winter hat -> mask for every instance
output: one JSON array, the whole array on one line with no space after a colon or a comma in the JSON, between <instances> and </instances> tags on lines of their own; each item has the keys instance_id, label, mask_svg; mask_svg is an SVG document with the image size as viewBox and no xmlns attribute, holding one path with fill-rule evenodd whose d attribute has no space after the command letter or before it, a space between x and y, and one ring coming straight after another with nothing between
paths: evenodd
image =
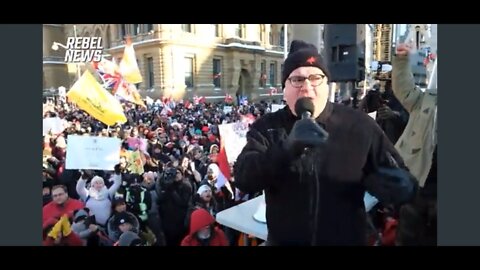
<instances>
[{"instance_id":1,"label":"winter hat","mask_svg":"<svg viewBox=\"0 0 480 270\"><path fill-rule=\"evenodd\" d=\"M148 178L150 180L155 181L156 177L157 179L157 174L155 172L149 171L147 172L145 172L143 176L145 177L143 178Z\"/></svg>"},{"instance_id":2,"label":"winter hat","mask_svg":"<svg viewBox=\"0 0 480 270\"><path fill-rule=\"evenodd\" d=\"M204 184L205 185L200 186L197 191L197 194L201 196L203 192L207 191L211 191L211 189L208 185Z\"/></svg>"},{"instance_id":3,"label":"winter hat","mask_svg":"<svg viewBox=\"0 0 480 270\"><path fill-rule=\"evenodd\" d=\"M118 226L123 224L128 223L132 225L134 225L135 222L130 214L126 212L122 212L122 213L117 214L115 218L116 218L116 225Z\"/></svg>"},{"instance_id":4,"label":"winter hat","mask_svg":"<svg viewBox=\"0 0 480 270\"><path fill-rule=\"evenodd\" d=\"M136 233L129 231L122 233L119 238L118 245L119 246L132 246L137 245L141 243L141 239L140 238Z\"/></svg>"},{"instance_id":5,"label":"winter hat","mask_svg":"<svg viewBox=\"0 0 480 270\"><path fill-rule=\"evenodd\" d=\"M305 42L300 40L293 40L290 46L290 51L287 58L285 59L283 68L282 73L282 88L285 88L285 83L291 72L300 67L304 66L308 66L317 67L322 70L327 77L330 77L327 66L322 57L319 53L316 46Z\"/></svg>"},{"instance_id":6,"label":"winter hat","mask_svg":"<svg viewBox=\"0 0 480 270\"><path fill-rule=\"evenodd\" d=\"M74 221L75 223L80 221L82 219L88 217L88 213L83 209L81 209L77 211L76 212L74 215Z\"/></svg>"},{"instance_id":7,"label":"winter hat","mask_svg":"<svg viewBox=\"0 0 480 270\"><path fill-rule=\"evenodd\" d=\"M98 176L94 176L91 181L91 185L93 186L93 184L98 182L104 184L105 184L104 179L102 177Z\"/></svg>"}]
</instances>

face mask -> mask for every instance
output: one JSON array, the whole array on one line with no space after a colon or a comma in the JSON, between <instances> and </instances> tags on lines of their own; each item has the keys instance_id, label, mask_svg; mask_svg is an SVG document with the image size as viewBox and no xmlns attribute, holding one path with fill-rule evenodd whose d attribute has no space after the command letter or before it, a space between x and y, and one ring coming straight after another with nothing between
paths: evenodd
<instances>
[{"instance_id":1,"label":"face mask","mask_svg":"<svg viewBox=\"0 0 480 270\"><path fill-rule=\"evenodd\" d=\"M199 231L197 234L198 238L204 240L210 238L211 234L210 230L201 230L203 231Z\"/></svg>"}]
</instances>

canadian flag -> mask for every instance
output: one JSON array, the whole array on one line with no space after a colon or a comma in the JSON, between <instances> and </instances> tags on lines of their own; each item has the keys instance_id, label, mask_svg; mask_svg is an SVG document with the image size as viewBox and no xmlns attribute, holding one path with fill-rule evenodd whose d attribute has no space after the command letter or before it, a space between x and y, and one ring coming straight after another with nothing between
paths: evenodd
<instances>
[{"instance_id":1,"label":"canadian flag","mask_svg":"<svg viewBox=\"0 0 480 270\"><path fill-rule=\"evenodd\" d=\"M216 158L217 160L218 166L223 175L229 180L231 179L230 168L230 166L227 157L225 147L225 140L222 138L220 138L220 148L219 153L218 153Z\"/></svg>"}]
</instances>

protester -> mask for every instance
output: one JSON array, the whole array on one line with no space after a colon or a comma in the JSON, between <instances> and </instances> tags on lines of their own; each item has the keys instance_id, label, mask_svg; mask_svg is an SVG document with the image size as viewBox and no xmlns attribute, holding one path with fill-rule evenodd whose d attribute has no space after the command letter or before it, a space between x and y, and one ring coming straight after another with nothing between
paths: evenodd
<instances>
[{"instance_id":1,"label":"protester","mask_svg":"<svg viewBox=\"0 0 480 270\"><path fill-rule=\"evenodd\" d=\"M416 86L409 64L409 59L411 48L408 44L398 44L393 62L392 79L393 91L398 99L410 114L410 118L405 130L397 142L396 147L417 180L420 187L418 195L414 201L402 207L400 214L399 226L397 236L397 245L437 245L437 239L437 115L437 97L436 74L430 79L434 81L431 87L424 92Z\"/></svg>"},{"instance_id":2,"label":"protester","mask_svg":"<svg viewBox=\"0 0 480 270\"><path fill-rule=\"evenodd\" d=\"M380 127L393 144L395 144L400 136L403 132L408 121L409 115L395 96L391 87L391 82L386 82L384 91L381 90L379 84L374 85L374 88L368 92L360 104L360 109L367 113L376 112L376 121Z\"/></svg>"},{"instance_id":3,"label":"protester","mask_svg":"<svg viewBox=\"0 0 480 270\"><path fill-rule=\"evenodd\" d=\"M283 65L282 80L287 106L277 112L265 115L253 122L247 135L247 144L238 157L235 166L235 185L244 192L258 192L265 189L267 210L268 245L366 245L366 213L363 199L366 190L384 203L402 204L410 201L415 194L415 181L404 165L403 161L391 143L372 118L361 112L343 105L328 102L329 93L328 84L329 74L326 66L316 47L301 41L295 40L291 43L289 54ZM312 117L302 117L295 110L296 101L302 98Z\"/></svg>"},{"instance_id":4,"label":"protester","mask_svg":"<svg viewBox=\"0 0 480 270\"><path fill-rule=\"evenodd\" d=\"M86 182L90 177L89 173L83 171L81 178L78 180L76 190L82 200L91 211L95 217L97 225L105 226L107 221L110 216L111 212L111 201L121 184L121 177L118 165L115 173L110 180L110 181L115 183L109 188L106 187L103 178L99 176L94 176L91 180L90 187L89 189L85 188Z\"/></svg>"},{"instance_id":5,"label":"protester","mask_svg":"<svg viewBox=\"0 0 480 270\"><path fill-rule=\"evenodd\" d=\"M52 191L51 192L53 200L49 203L44 206L42 211L43 223L50 221L53 219L60 219L63 215L67 215L68 218L72 218L75 210L78 210L84 208L84 203L80 201L73 199L69 198L67 192L66 187L61 185L57 185L52 187Z\"/></svg>"},{"instance_id":6,"label":"protester","mask_svg":"<svg viewBox=\"0 0 480 270\"><path fill-rule=\"evenodd\" d=\"M181 246L229 246L227 238L222 230L214 225L215 221L214 217L203 208L199 208L192 212L190 224L190 228L189 233L181 242Z\"/></svg>"}]
</instances>

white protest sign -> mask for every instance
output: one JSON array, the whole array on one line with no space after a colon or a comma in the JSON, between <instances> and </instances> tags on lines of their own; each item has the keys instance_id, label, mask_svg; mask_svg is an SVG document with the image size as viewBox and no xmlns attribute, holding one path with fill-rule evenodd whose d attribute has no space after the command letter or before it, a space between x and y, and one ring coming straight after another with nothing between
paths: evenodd
<instances>
[{"instance_id":1,"label":"white protest sign","mask_svg":"<svg viewBox=\"0 0 480 270\"><path fill-rule=\"evenodd\" d=\"M58 95L63 98L67 97L66 96L66 88L62 86L61 85L58 89Z\"/></svg>"},{"instance_id":2,"label":"white protest sign","mask_svg":"<svg viewBox=\"0 0 480 270\"><path fill-rule=\"evenodd\" d=\"M50 117L52 118L47 118L43 119L43 136L45 136L49 131L50 133L51 130L52 134L57 134L61 133L65 130L66 126L61 118L55 117Z\"/></svg>"},{"instance_id":3,"label":"white protest sign","mask_svg":"<svg viewBox=\"0 0 480 270\"><path fill-rule=\"evenodd\" d=\"M223 124L218 126L219 128L220 136L224 144L228 162L231 163L235 162L239 154L240 154L247 142L246 135L248 131L248 123L242 122L235 122L237 123Z\"/></svg>"},{"instance_id":4,"label":"white protest sign","mask_svg":"<svg viewBox=\"0 0 480 270\"><path fill-rule=\"evenodd\" d=\"M113 170L115 165L119 163L120 159L120 155L121 143L120 139L116 138L88 136L69 135L67 139L66 164L66 169L78 169L101 170Z\"/></svg>"},{"instance_id":5,"label":"white protest sign","mask_svg":"<svg viewBox=\"0 0 480 270\"><path fill-rule=\"evenodd\" d=\"M272 104L271 107L271 112L273 113L279 110L284 108L285 106L286 105L276 104Z\"/></svg>"}]
</instances>

